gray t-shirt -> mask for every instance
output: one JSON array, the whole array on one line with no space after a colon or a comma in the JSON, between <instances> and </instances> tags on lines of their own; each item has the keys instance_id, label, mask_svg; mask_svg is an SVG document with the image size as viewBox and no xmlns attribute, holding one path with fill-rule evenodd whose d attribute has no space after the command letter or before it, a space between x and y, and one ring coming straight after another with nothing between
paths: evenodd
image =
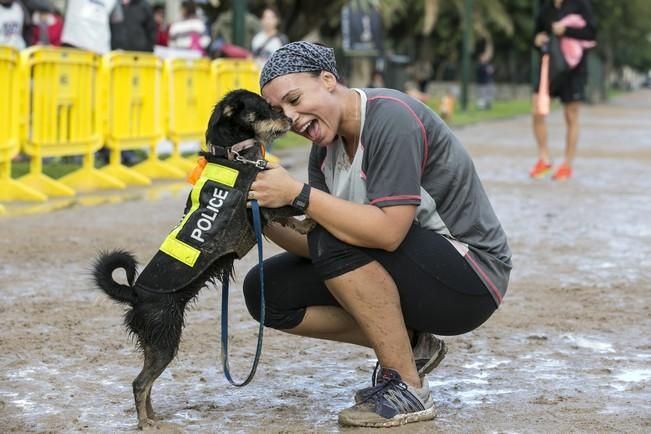
<instances>
[{"instance_id":1,"label":"gray t-shirt","mask_svg":"<svg viewBox=\"0 0 651 434\"><path fill-rule=\"evenodd\" d=\"M351 162L345 154L341 141L326 147L313 144L310 156L309 181L312 186L341 198L382 207L408 204L418 206L415 221L421 226L433 230L447 238L475 271L499 306L507 289L511 267L511 254L505 234L484 190L468 153L444 122L427 106L399 91L388 89L356 89L362 96L361 112L362 132L357 152Z\"/></svg>"}]
</instances>

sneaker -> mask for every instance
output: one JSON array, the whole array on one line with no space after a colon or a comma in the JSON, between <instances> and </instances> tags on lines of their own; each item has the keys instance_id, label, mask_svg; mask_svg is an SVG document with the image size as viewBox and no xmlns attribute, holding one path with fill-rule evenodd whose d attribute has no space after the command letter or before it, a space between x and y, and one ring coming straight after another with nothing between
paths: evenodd
<instances>
[{"instance_id":1,"label":"sneaker","mask_svg":"<svg viewBox=\"0 0 651 434\"><path fill-rule=\"evenodd\" d=\"M439 339L432 334L428 333L422 333L416 332L416 343L413 347L413 351L416 367L420 378L422 379L429 373L439 365L447 353L447 347L444 341ZM371 382L372 386L368 388L361 389L355 393L355 402L360 402L365 399L367 394L382 381L381 373L382 369L377 361L372 374Z\"/></svg>"},{"instance_id":2,"label":"sneaker","mask_svg":"<svg viewBox=\"0 0 651 434\"><path fill-rule=\"evenodd\" d=\"M549 162L544 162L543 160L538 160L530 172L530 177L538 179L547 176L550 172L551 174L552 166Z\"/></svg>"},{"instance_id":3,"label":"sneaker","mask_svg":"<svg viewBox=\"0 0 651 434\"><path fill-rule=\"evenodd\" d=\"M572 175L572 168L568 165L564 163L562 163L555 172L552 177L552 179L557 181L568 180Z\"/></svg>"},{"instance_id":4,"label":"sneaker","mask_svg":"<svg viewBox=\"0 0 651 434\"><path fill-rule=\"evenodd\" d=\"M404 383L396 370L384 368L381 373L382 380L364 400L339 413L339 424L349 426L374 427L391 427L413 422L431 420L437 416L427 380L423 382L421 388L410 386Z\"/></svg>"},{"instance_id":5,"label":"sneaker","mask_svg":"<svg viewBox=\"0 0 651 434\"><path fill-rule=\"evenodd\" d=\"M420 377L423 377L437 367L445 357L447 353L447 347L444 341L429 333L418 333L417 331L416 343L413 347L413 352L417 370Z\"/></svg>"}]
</instances>

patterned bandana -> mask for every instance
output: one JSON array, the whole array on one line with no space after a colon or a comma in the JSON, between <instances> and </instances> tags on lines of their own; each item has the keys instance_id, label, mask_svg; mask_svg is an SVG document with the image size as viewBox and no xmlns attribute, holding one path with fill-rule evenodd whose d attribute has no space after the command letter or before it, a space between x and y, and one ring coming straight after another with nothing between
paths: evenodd
<instances>
[{"instance_id":1,"label":"patterned bandana","mask_svg":"<svg viewBox=\"0 0 651 434\"><path fill-rule=\"evenodd\" d=\"M265 64L262 70L260 78L260 90L270 81L277 77L292 73L319 71L327 71L332 73L339 81L339 76L336 67L336 63L333 49L314 43L303 41L288 43L275 51Z\"/></svg>"}]
</instances>

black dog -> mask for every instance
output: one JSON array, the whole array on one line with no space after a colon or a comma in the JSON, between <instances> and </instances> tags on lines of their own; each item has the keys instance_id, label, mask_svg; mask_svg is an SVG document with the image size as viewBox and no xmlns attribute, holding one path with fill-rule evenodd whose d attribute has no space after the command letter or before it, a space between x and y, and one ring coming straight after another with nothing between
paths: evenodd
<instances>
[{"instance_id":1,"label":"black dog","mask_svg":"<svg viewBox=\"0 0 651 434\"><path fill-rule=\"evenodd\" d=\"M268 145L277 137L287 132L291 125L290 120L281 113L275 112L259 95L243 90L236 90L226 95L215 107L205 135L210 152L202 153L209 163L215 163L226 173L237 173L237 179L232 182L232 189L207 180L199 195L209 194L211 201L207 212L197 216L190 196L177 235L184 246L196 247L201 252L191 268L185 258L164 247L175 231L170 234L159 251L136 279L137 262L131 253L120 251L101 254L94 265L94 278L97 285L112 299L130 306L125 315L125 325L144 354L144 367L133 382L133 388L139 428L154 424L155 417L150 398L152 385L176 355L184 323L184 311L186 306L209 281L223 281L231 275L234 260L243 256L256 244L250 221L251 211L246 209L246 198L251 184L264 165L262 145ZM263 222L278 221L284 224L298 213L289 207L275 209L261 209ZM119 268L126 270L128 286L113 281L112 272ZM208 228L208 223L217 221L216 215L232 217L221 229ZM310 229L309 225L299 230L304 233ZM297 221L295 229L299 229L302 222ZM234 209L227 209L230 203ZM228 202L232 198L239 199Z\"/></svg>"}]
</instances>

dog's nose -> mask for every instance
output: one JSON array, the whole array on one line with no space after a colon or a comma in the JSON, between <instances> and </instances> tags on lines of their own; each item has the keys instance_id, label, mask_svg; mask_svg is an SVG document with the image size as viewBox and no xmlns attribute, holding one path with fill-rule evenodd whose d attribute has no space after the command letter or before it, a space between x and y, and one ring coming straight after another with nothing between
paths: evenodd
<instances>
[{"instance_id":1,"label":"dog's nose","mask_svg":"<svg viewBox=\"0 0 651 434\"><path fill-rule=\"evenodd\" d=\"M297 112L290 112L284 111L284 115L291 124L295 124L298 120L299 116Z\"/></svg>"}]
</instances>

